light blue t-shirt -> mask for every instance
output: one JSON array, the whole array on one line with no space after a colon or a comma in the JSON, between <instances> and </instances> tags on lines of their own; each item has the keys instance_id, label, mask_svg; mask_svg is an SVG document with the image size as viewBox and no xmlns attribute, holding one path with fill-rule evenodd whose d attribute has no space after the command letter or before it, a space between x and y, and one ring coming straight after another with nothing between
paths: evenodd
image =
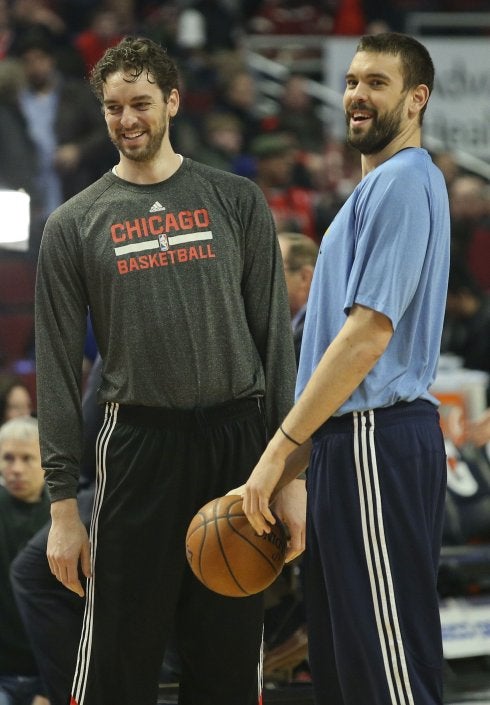
<instances>
[{"instance_id":1,"label":"light blue t-shirt","mask_svg":"<svg viewBox=\"0 0 490 705\"><path fill-rule=\"evenodd\" d=\"M450 228L447 190L443 176L424 148L408 148L399 152L364 177L337 215L323 238L310 292L302 344L296 391L298 398L327 348L343 326L350 309L356 303L385 314L392 322L394 334L386 351L362 383L334 415L393 405L398 402L422 398L438 403L428 391L436 372L445 307L449 264Z\"/></svg>"}]
</instances>

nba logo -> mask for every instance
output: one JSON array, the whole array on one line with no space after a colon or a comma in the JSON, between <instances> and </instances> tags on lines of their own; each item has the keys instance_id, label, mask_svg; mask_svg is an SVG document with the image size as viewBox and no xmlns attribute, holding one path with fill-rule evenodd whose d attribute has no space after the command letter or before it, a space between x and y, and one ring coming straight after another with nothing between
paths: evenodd
<instances>
[{"instance_id":1,"label":"nba logo","mask_svg":"<svg viewBox=\"0 0 490 705\"><path fill-rule=\"evenodd\" d=\"M164 233L163 233L158 236L159 247L160 251L167 251L169 248L168 238L166 234Z\"/></svg>"}]
</instances>

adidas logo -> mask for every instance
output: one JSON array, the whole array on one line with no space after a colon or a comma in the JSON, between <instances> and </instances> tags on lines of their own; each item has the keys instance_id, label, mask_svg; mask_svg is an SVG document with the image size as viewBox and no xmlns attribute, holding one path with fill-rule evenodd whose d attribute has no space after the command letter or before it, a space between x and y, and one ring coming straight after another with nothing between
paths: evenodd
<instances>
[{"instance_id":1,"label":"adidas logo","mask_svg":"<svg viewBox=\"0 0 490 705\"><path fill-rule=\"evenodd\" d=\"M164 206L158 201L155 201L155 202L151 207L149 211L151 213L162 211L166 210Z\"/></svg>"}]
</instances>

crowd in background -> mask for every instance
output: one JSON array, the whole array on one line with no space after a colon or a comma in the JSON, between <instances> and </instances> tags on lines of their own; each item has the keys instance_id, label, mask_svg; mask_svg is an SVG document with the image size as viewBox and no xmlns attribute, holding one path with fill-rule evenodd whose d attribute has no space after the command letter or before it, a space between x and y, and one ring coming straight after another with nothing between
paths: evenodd
<instances>
[{"instance_id":1,"label":"crowd in background","mask_svg":"<svg viewBox=\"0 0 490 705\"><path fill-rule=\"evenodd\" d=\"M359 156L332 135L324 109L307 91L308 76L292 71L283 83L274 108L263 109L257 74L248 66L243 40L246 33L281 34L354 35L385 28L403 30L405 13L412 10L483 10L485 2L394 0L388 3L371 0L326 0L315 2L264 0L167 0L109 0L105 3L95 0L0 0L0 189L24 189L31 196L31 231L29 253L19 254L0 250L0 263L22 260L34 269L45 219L56 207L110 169L117 160L117 153L109 141L100 108L87 87L86 75L105 50L126 34L142 34L162 43L179 63L182 103L179 115L171 126L173 146L183 155L256 181L266 196L279 232L304 233L318 245L331 220L360 179ZM442 352L457 355L465 368L490 371L490 182L459 167L451 151L432 155L445 176L449 191L452 227L452 263ZM15 415L35 412L35 369L26 382L16 359L11 358L4 337L0 336L0 424ZM28 335L18 358L33 360L35 341ZM96 354L88 338L87 359L89 367ZM0 298L0 327L8 307Z\"/></svg>"}]
</instances>

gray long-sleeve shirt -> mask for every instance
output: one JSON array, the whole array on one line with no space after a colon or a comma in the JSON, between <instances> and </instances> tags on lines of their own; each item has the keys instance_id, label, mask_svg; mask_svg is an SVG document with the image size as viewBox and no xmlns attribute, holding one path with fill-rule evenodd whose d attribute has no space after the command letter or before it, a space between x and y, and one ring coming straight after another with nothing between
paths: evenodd
<instances>
[{"instance_id":1,"label":"gray long-sleeve shirt","mask_svg":"<svg viewBox=\"0 0 490 705\"><path fill-rule=\"evenodd\" d=\"M283 267L272 218L260 188L250 181L185 159L178 171L164 182L148 185L131 184L109 173L56 210L47 221L40 252L36 293L36 343L39 419L42 457L52 501L75 496L79 471L82 421L80 397L81 373L87 311L89 307L103 364L99 401L182 409L211 406L233 399L264 395L269 432L273 433L293 402L295 364Z\"/></svg>"}]
</instances>

